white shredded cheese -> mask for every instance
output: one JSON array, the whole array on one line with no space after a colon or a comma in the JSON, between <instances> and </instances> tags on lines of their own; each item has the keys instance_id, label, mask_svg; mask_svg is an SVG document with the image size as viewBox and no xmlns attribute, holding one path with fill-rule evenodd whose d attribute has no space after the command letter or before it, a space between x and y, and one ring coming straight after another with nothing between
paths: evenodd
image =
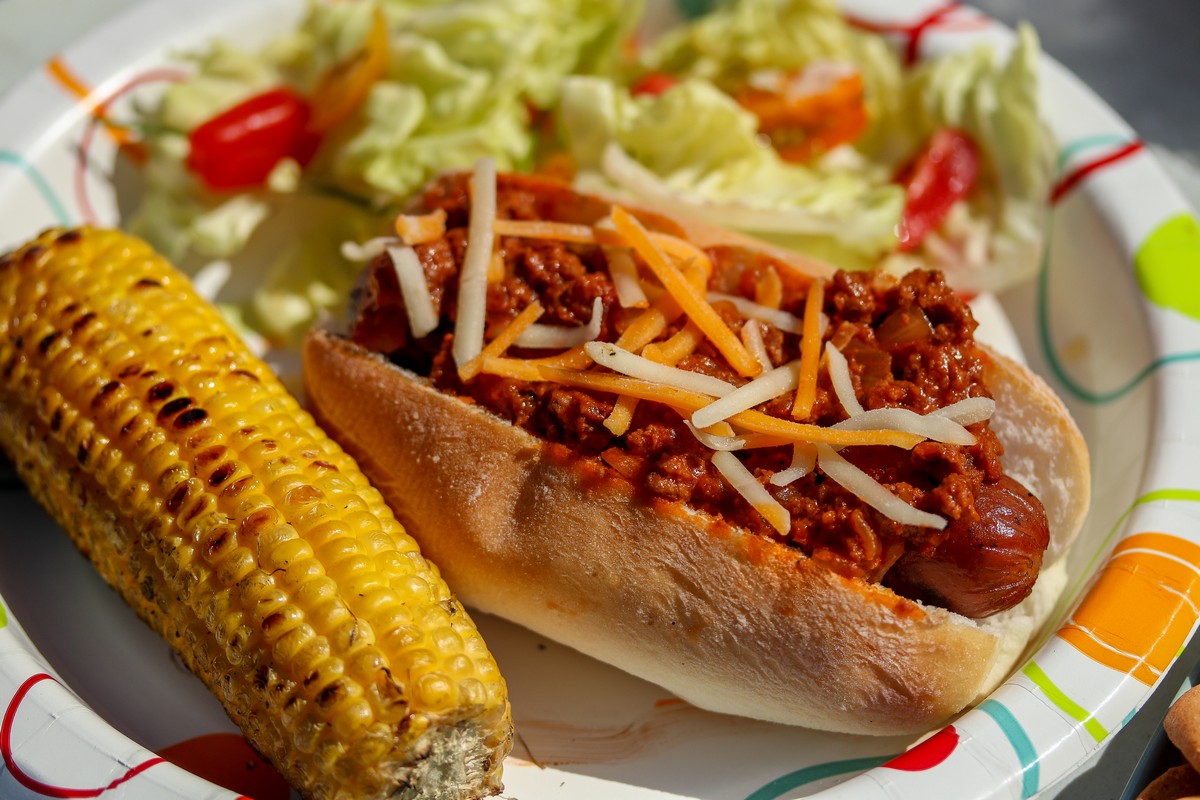
<instances>
[{"instance_id":1,"label":"white shredded cheese","mask_svg":"<svg viewBox=\"0 0 1200 800\"><path fill-rule=\"evenodd\" d=\"M840 351L831 343L827 343L825 349L825 358L827 370L836 396L849 417L863 413L863 409L856 396L847 361Z\"/></svg>"},{"instance_id":2,"label":"white shredded cheese","mask_svg":"<svg viewBox=\"0 0 1200 800\"><path fill-rule=\"evenodd\" d=\"M933 414L922 415L905 408L880 408L863 411L846 420L834 424L829 427L846 430L888 430L912 433L936 441L949 444L968 446L976 444L977 438L956 421L945 416Z\"/></svg>"},{"instance_id":3,"label":"white shredded cheese","mask_svg":"<svg viewBox=\"0 0 1200 800\"><path fill-rule=\"evenodd\" d=\"M423 338L438 326L438 318L428 286L425 274L415 250L410 246L389 246L386 251L391 259L403 299L411 333L414 338Z\"/></svg>"},{"instance_id":4,"label":"white shredded cheese","mask_svg":"<svg viewBox=\"0 0 1200 800\"><path fill-rule=\"evenodd\" d=\"M733 436L722 436L698 429L691 422L684 420L685 424L702 445L716 451L736 451L745 448L747 442L745 438Z\"/></svg>"},{"instance_id":5,"label":"white shredded cheese","mask_svg":"<svg viewBox=\"0 0 1200 800\"><path fill-rule=\"evenodd\" d=\"M817 463L820 470L831 479L852 493L868 505L900 524L943 529L949 524L944 518L912 507L843 457L827 444L816 444Z\"/></svg>"},{"instance_id":6,"label":"white shredded cheese","mask_svg":"<svg viewBox=\"0 0 1200 800\"><path fill-rule=\"evenodd\" d=\"M733 415L775 398L787 392L795 390L798 380L800 365L798 359L763 374L706 406L699 409L692 414L691 421L698 428L706 428Z\"/></svg>"},{"instance_id":7,"label":"white shredded cheese","mask_svg":"<svg viewBox=\"0 0 1200 800\"><path fill-rule=\"evenodd\" d=\"M741 495L781 534L785 535L791 531L791 515L758 481L732 452L720 451L713 454L712 463L733 488Z\"/></svg>"},{"instance_id":8,"label":"white shredded cheese","mask_svg":"<svg viewBox=\"0 0 1200 800\"><path fill-rule=\"evenodd\" d=\"M935 410L929 414L950 419L962 425L968 425L990 419L996 408L996 403L992 398L984 397L972 397Z\"/></svg>"},{"instance_id":9,"label":"white shredded cheese","mask_svg":"<svg viewBox=\"0 0 1200 800\"><path fill-rule=\"evenodd\" d=\"M457 366L462 367L478 355L482 350L485 326L488 273L494 242L493 224L496 210L496 172L494 160L482 157L476 164L470 181L471 201L467 246L460 273L457 311L452 352Z\"/></svg>"},{"instance_id":10,"label":"white shredded cheese","mask_svg":"<svg viewBox=\"0 0 1200 800\"><path fill-rule=\"evenodd\" d=\"M625 375L701 394L717 397L728 395L735 390L734 385L714 377L658 363L612 344L600 342L590 342L584 345L587 354L598 364Z\"/></svg>"},{"instance_id":11,"label":"white shredded cheese","mask_svg":"<svg viewBox=\"0 0 1200 800\"><path fill-rule=\"evenodd\" d=\"M636 264L629 249L615 247L604 248L609 273L620 305L624 308L643 308L649 306L649 301L640 281Z\"/></svg>"},{"instance_id":12,"label":"white shredded cheese","mask_svg":"<svg viewBox=\"0 0 1200 800\"><path fill-rule=\"evenodd\" d=\"M369 262L386 251L388 247L403 244L398 237L390 236L373 238L361 243L350 241L342 242L340 249L342 256L349 261L360 262Z\"/></svg>"},{"instance_id":13,"label":"white shredded cheese","mask_svg":"<svg viewBox=\"0 0 1200 800\"><path fill-rule=\"evenodd\" d=\"M744 323L741 332L741 340L753 357L758 361L765 371L771 370L774 366L771 361L764 342L762 332L762 323L754 319L750 319Z\"/></svg>"},{"instance_id":14,"label":"white shredded cheese","mask_svg":"<svg viewBox=\"0 0 1200 800\"><path fill-rule=\"evenodd\" d=\"M730 302L744 317L768 323L783 331L798 334L802 333L802 320L795 315L781 310L757 303L741 296L717 292L707 292L707 298L710 303L721 302Z\"/></svg>"},{"instance_id":15,"label":"white shredded cheese","mask_svg":"<svg viewBox=\"0 0 1200 800\"><path fill-rule=\"evenodd\" d=\"M793 457L789 467L774 474L769 480L775 486L785 486L812 472L816 465L816 450L812 445L803 443L796 443L793 448Z\"/></svg>"},{"instance_id":16,"label":"white shredded cheese","mask_svg":"<svg viewBox=\"0 0 1200 800\"><path fill-rule=\"evenodd\" d=\"M593 303L591 318L587 324L575 327L568 327L535 323L526 328L517 338L514 343L518 347L534 349L568 349L597 339L600 335L603 318L603 303L601 297L595 297Z\"/></svg>"}]
</instances>

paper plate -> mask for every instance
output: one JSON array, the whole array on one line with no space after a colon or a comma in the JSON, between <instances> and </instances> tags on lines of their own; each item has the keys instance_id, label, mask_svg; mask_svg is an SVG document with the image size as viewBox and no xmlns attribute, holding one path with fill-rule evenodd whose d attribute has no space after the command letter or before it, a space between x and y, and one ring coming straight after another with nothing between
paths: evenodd
<instances>
[{"instance_id":1,"label":"paper plate","mask_svg":"<svg viewBox=\"0 0 1200 800\"><path fill-rule=\"evenodd\" d=\"M523 798L717 798L763 800L809 796L863 800L1025 798L1051 788L1074 771L1134 715L1193 633L1200 601L1200 416L1200 224L1134 132L1080 82L1049 59L1043 62L1044 110L1061 146L1049 253L1036 280L999 298L997 324L1006 316L1027 359L1066 399L1091 444L1094 508L1070 559L1071 582L1053 626L1019 670L992 696L925 740L830 735L701 712L660 690L497 619L478 619L509 681L519 740L505 771L506 795ZM290 796L285 785L247 750L217 704L103 582L13 480L0 497L0 797L226 798L244 796L275 800ZM92 116L104 104L117 116L129 93L164 79L174 53L218 36L245 41L299 17L300 0L153 1L141 2L48 62L0 102L0 249L19 243L46 226L92 221L119 225L137 189L134 168L117 155L118 140ZM1011 42L1011 32L966 6L857 0L847 10L923 56L965 47L983 39Z\"/></svg>"}]
</instances>

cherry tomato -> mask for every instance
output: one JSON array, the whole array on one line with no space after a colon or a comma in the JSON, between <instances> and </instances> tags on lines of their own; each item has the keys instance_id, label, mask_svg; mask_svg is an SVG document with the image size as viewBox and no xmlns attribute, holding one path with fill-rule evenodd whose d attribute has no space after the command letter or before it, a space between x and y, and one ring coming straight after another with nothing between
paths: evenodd
<instances>
[{"instance_id":1,"label":"cherry tomato","mask_svg":"<svg viewBox=\"0 0 1200 800\"><path fill-rule=\"evenodd\" d=\"M251 188L262 185L280 160L292 157L304 167L315 154L320 137L309 129L311 108L307 99L288 88L282 87L256 95L206 121L189 133L190 151L186 161L187 167L211 189L221 191Z\"/></svg>"},{"instance_id":2,"label":"cherry tomato","mask_svg":"<svg viewBox=\"0 0 1200 800\"><path fill-rule=\"evenodd\" d=\"M678 79L673 76L663 73L651 72L639 79L631 88L631 95L659 95L678 84Z\"/></svg>"},{"instance_id":3,"label":"cherry tomato","mask_svg":"<svg viewBox=\"0 0 1200 800\"><path fill-rule=\"evenodd\" d=\"M910 251L918 247L925 236L943 222L952 206L970 192L978 177L980 157L977 147L966 133L952 128L944 128L934 134L914 159L897 177L897 181L906 186L906 202L899 228L899 250Z\"/></svg>"}]
</instances>

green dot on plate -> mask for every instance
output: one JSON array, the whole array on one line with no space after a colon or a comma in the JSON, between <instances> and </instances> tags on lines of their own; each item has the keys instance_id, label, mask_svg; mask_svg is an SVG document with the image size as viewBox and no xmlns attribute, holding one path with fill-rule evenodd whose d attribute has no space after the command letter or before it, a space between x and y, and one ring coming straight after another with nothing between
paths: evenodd
<instances>
[{"instance_id":1,"label":"green dot on plate","mask_svg":"<svg viewBox=\"0 0 1200 800\"><path fill-rule=\"evenodd\" d=\"M1143 292L1150 301L1165 308L1170 308L1200 321L1200 224L1191 213L1183 213L1169 219L1152 232L1143 243L1134 256L1136 276Z\"/></svg>"}]
</instances>

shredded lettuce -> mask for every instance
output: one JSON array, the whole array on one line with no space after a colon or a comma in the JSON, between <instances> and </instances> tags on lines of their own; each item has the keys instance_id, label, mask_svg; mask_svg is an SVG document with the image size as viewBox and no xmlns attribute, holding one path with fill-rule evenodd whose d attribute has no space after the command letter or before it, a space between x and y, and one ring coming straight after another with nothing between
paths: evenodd
<instances>
[{"instance_id":1,"label":"shredded lettuce","mask_svg":"<svg viewBox=\"0 0 1200 800\"><path fill-rule=\"evenodd\" d=\"M756 118L712 84L702 79L689 79L660 94L631 97L627 90L600 78L572 77L565 82L559 113L565 138L580 169L651 202L685 209L695 215L743 228L785 243L798 237L829 236L851 254L874 256L895 246L895 227L903 207L904 189L887 181L887 172L857 157L834 154L811 165L788 164L758 138Z\"/></svg>"},{"instance_id":2,"label":"shredded lettuce","mask_svg":"<svg viewBox=\"0 0 1200 800\"><path fill-rule=\"evenodd\" d=\"M360 233L363 239L386 231L393 212L439 172L470 167L480 156L492 157L501 169L528 169L536 159L539 142L535 110L556 105L560 85L567 74L605 72L617 68L620 47L641 15L641 0L453 0L364 0L352 3L310 2L299 25L252 52L219 42L192 58L196 74L167 88L156 106L142 110L141 124L151 155L145 174L145 194L129 226L182 265L195 267L210 259L230 259L237 270L254 270L259 279L238 311L239 318L277 343L288 344L339 294L344 298L356 266L345 263L334 239ZM303 93L311 92L330 69L359 53L380 11L389 25L390 71L372 87L359 112L328 135L316 160L301 172L295 163L281 162L263 188L232 194L208 192L186 168L188 130L248 98L284 83ZM322 198L323 215L297 223L290 240L279 246L265 275L246 254L256 240L274 238L260 230L278 217L296 218L295 209L309 207L308 198Z\"/></svg>"}]
</instances>

